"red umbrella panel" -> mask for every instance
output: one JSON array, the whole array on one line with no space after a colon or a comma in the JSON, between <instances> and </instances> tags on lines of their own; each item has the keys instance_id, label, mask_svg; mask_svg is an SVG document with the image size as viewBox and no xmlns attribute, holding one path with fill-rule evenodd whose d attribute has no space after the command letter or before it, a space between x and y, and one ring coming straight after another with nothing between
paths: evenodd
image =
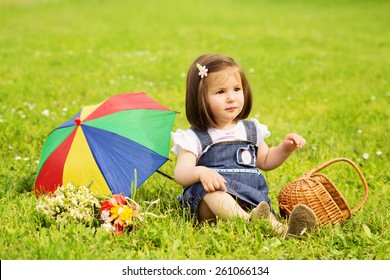
<instances>
[{"instance_id":1,"label":"red umbrella panel","mask_svg":"<svg viewBox=\"0 0 390 280\"><path fill-rule=\"evenodd\" d=\"M40 160L34 189L37 194L54 192L56 188L64 184L71 183L78 185L91 185L91 191L102 195L117 194L122 193L127 196L131 196L131 185L134 180L134 169L137 172L137 188L160 167L168 160L171 132L176 113L153 100L146 93L141 92L137 93L128 93L116 95L102 103L85 107L71 119L52 131L44 143Z\"/></svg>"}]
</instances>

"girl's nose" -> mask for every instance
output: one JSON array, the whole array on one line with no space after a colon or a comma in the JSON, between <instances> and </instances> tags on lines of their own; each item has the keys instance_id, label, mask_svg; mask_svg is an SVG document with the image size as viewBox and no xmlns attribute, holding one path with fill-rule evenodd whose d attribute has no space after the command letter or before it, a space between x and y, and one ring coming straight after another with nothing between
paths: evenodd
<instances>
[{"instance_id":1,"label":"girl's nose","mask_svg":"<svg viewBox=\"0 0 390 280\"><path fill-rule=\"evenodd\" d=\"M227 95L227 101L229 102L230 101L234 101L235 99L235 94L232 90L231 92L228 92Z\"/></svg>"}]
</instances>

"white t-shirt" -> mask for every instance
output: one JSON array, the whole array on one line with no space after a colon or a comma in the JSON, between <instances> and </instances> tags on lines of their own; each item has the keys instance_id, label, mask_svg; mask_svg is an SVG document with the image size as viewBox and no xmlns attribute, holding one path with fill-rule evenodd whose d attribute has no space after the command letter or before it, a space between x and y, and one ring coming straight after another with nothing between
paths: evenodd
<instances>
[{"instance_id":1,"label":"white t-shirt","mask_svg":"<svg viewBox=\"0 0 390 280\"><path fill-rule=\"evenodd\" d=\"M202 147L200 142L198 138L192 129L183 130L179 129L175 132L172 132L171 135L174 144L171 150L176 154L178 154L179 146L183 149L192 152L198 159L202 152ZM241 119L234 128L227 130L221 130L214 128L208 129L208 132L214 143L229 141L247 141L247 136L245 126ZM257 144L258 146L263 143L264 139L270 136L270 133L266 125L260 124L256 119L252 118L251 121L253 121L255 125L257 132Z\"/></svg>"}]
</instances>

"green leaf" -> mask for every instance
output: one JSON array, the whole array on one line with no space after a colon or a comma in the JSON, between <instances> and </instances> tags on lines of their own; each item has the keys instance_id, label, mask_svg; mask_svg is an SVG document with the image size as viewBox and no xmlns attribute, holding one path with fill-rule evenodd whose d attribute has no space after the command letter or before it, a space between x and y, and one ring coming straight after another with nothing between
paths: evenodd
<instances>
[{"instance_id":1,"label":"green leaf","mask_svg":"<svg viewBox=\"0 0 390 280\"><path fill-rule=\"evenodd\" d=\"M372 234L371 231L367 225L363 224L363 229L367 237L372 238Z\"/></svg>"},{"instance_id":2,"label":"green leaf","mask_svg":"<svg viewBox=\"0 0 390 280\"><path fill-rule=\"evenodd\" d=\"M132 183L131 184L131 196L130 194L131 199L135 200L136 193L137 189L137 171L138 170L134 169L134 179Z\"/></svg>"}]
</instances>

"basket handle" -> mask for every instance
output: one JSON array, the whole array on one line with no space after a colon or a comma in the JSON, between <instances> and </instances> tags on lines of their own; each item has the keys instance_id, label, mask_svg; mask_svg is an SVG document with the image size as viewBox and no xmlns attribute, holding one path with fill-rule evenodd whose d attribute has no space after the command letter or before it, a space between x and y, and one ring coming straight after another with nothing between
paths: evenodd
<instances>
[{"instance_id":1,"label":"basket handle","mask_svg":"<svg viewBox=\"0 0 390 280\"><path fill-rule=\"evenodd\" d=\"M364 176L356 164L352 161L346 158L336 158L331 160L330 160L315 168L311 170L306 174L309 176L313 175L312 174L317 172L336 162L344 161L352 165L359 175L363 184L364 192L364 196L362 200L351 212L355 212L361 209L366 202L368 198L368 186Z\"/></svg>"}]
</instances>

